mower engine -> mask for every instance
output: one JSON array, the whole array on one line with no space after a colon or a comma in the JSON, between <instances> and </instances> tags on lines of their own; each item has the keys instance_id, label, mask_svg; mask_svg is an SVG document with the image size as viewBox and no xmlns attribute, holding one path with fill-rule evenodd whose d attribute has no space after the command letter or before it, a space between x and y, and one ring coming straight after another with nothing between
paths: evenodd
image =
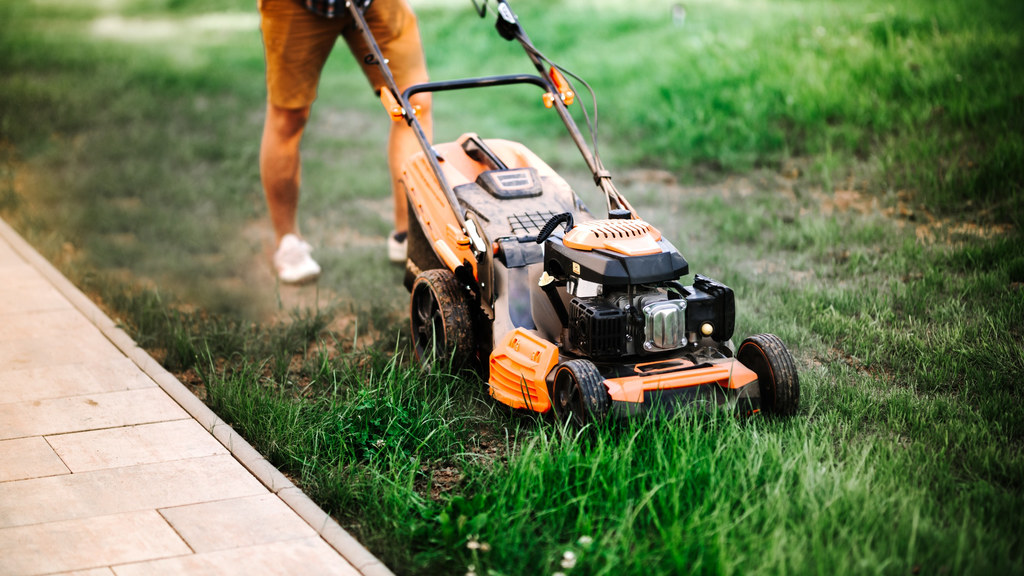
<instances>
[{"instance_id":1,"label":"mower engine","mask_svg":"<svg viewBox=\"0 0 1024 576\"><path fill-rule=\"evenodd\" d=\"M569 301L566 322L569 348L582 356L600 361L632 356L654 356L698 345L705 338L724 343L732 337L735 312L733 291L719 282L697 275L692 286L683 286L677 280L688 273L688 264L675 248L653 227L642 220L626 219L610 219L584 222L568 230L562 238L548 238L545 247L545 271L552 280L559 280Z\"/></svg>"},{"instance_id":2,"label":"mower engine","mask_svg":"<svg viewBox=\"0 0 1024 576\"><path fill-rule=\"evenodd\" d=\"M587 297L574 296L571 300L568 329L570 347L585 356L599 361L636 355L649 356L695 346L705 337L721 342L729 340L732 336L735 313L733 292L727 286L710 279L697 276L693 286L686 287L676 282L666 286L628 286L624 289L617 289L613 286L601 287L602 295Z\"/></svg>"}]
</instances>

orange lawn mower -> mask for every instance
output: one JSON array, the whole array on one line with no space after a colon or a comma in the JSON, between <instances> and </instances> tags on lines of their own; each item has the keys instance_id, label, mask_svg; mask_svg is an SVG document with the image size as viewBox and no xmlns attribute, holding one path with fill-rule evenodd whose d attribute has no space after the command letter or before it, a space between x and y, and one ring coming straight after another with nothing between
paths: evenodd
<instances>
[{"instance_id":1,"label":"orange lawn mower","mask_svg":"<svg viewBox=\"0 0 1024 576\"><path fill-rule=\"evenodd\" d=\"M422 149L404 162L400 180L409 198L410 218L405 284L411 293L411 326L414 351L420 362L452 365L475 364L486 376L491 397L513 408L548 413L577 426L615 416L671 412L693 405L726 406L739 414L791 414L798 409L799 383L794 361L779 338L771 334L752 335L733 350L735 299L730 287L698 274L688 286L679 281L690 272L688 262L660 231L642 219L616 188L598 156L594 123L581 103L582 113L590 130L592 153L569 111L576 96L566 75L589 88L586 83L551 61L534 47L506 0L494 1L499 35L520 44L539 73L480 77L424 83L400 92L361 14L370 2L351 0L348 5L388 83L380 89L382 103L395 121L405 121L418 135ZM596 218L563 178L521 143L466 133L452 143L430 144L408 99L417 93L486 88L527 83L543 90L543 103L559 115L607 202L607 218ZM486 17L489 0L473 0L479 16Z\"/></svg>"}]
</instances>

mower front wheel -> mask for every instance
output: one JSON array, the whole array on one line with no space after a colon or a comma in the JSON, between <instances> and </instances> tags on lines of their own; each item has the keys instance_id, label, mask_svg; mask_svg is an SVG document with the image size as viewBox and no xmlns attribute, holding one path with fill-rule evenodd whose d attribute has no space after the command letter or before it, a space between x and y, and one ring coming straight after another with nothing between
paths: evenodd
<instances>
[{"instance_id":1,"label":"mower front wheel","mask_svg":"<svg viewBox=\"0 0 1024 576\"><path fill-rule=\"evenodd\" d=\"M748 338L743 341L736 353L736 359L757 374L760 390L760 399L761 407L767 414L785 416L794 414L799 406L800 387L794 360L780 339L773 334L760 334Z\"/></svg>"},{"instance_id":2,"label":"mower front wheel","mask_svg":"<svg viewBox=\"0 0 1024 576\"><path fill-rule=\"evenodd\" d=\"M446 269L431 269L423 272L417 276L412 286L410 315L413 346L417 360L424 366L436 365L456 369L461 368L472 356L474 345L470 304L464 290L452 272Z\"/></svg>"},{"instance_id":3,"label":"mower front wheel","mask_svg":"<svg viewBox=\"0 0 1024 576\"><path fill-rule=\"evenodd\" d=\"M594 364L588 360L578 359L564 362L557 367L554 378L552 403L557 417L561 422L569 422L577 427L582 427L588 423L603 420L611 406L611 399L603 378Z\"/></svg>"}]
</instances>

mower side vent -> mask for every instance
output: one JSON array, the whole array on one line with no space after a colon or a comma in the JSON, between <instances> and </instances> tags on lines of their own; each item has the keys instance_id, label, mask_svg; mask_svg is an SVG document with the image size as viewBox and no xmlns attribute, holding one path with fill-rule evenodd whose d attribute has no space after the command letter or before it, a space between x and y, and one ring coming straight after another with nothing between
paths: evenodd
<instances>
[{"instance_id":1,"label":"mower side vent","mask_svg":"<svg viewBox=\"0 0 1024 576\"><path fill-rule=\"evenodd\" d=\"M608 219L584 222L567 231L563 239L564 245L570 248L587 251L601 249L615 251L631 257L662 253L660 232L649 224L641 220Z\"/></svg>"},{"instance_id":2,"label":"mower side vent","mask_svg":"<svg viewBox=\"0 0 1024 576\"><path fill-rule=\"evenodd\" d=\"M571 304L569 331L570 346L593 358L602 358L620 356L626 354L626 316L624 312L610 303L595 299L573 298Z\"/></svg>"},{"instance_id":3,"label":"mower side vent","mask_svg":"<svg viewBox=\"0 0 1024 576\"><path fill-rule=\"evenodd\" d=\"M625 220L621 219L595 221L590 224L590 230L596 237L607 238L635 238L644 236L652 232L653 228L651 225L643 221L631 220Z\"/></svg>"},{"instance_id":4,"label":"mower side vent","mask_svg":"<svg viewBox=\"0 0 1024 576\"><path fill-rule=\"evenodd\" d=\"M543 193L543 186L537 170L532 167L501 170L491 170L480 173L475 182L493 196L501 200L509 199L528 198L539 196Z\"/></svg>"}]
</instances>

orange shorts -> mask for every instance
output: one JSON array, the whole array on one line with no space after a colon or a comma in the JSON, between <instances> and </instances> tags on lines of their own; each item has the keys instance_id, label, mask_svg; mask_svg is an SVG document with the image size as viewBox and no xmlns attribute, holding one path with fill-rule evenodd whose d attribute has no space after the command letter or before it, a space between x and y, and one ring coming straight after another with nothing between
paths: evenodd
<instances>
[{"instance_id":1,"label":"orange shorts","mask_svg":"<svg viewBox=\"0 0 1024 576\"><path fill-rule=\"evenodd\" d=\"M378 91L384 84L384 77L373 62L372 53L347 10L334 18L321 17L307 10L301 0L258 0L266 62L266 77L269 103L279 107L293 109L309 106L315 100L321 71L338 37L343 36L374 90ZM428 81L428 76L416 17L406 0L375 0L365 14L369 27L389 66L398 86L403 89L411 85ZM344 10L344 0L339 0L339 10Z\"/></svg>"}]
</instances>

